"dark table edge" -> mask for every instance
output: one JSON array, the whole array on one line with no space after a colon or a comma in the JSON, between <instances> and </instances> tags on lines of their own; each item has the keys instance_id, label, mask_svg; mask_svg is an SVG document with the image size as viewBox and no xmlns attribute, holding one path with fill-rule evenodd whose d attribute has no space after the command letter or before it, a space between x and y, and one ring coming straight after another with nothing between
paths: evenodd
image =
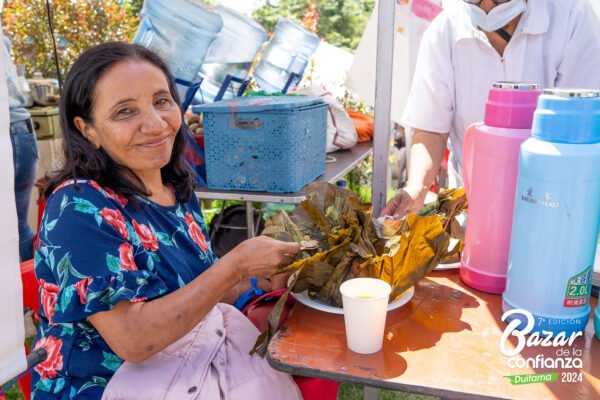
<instances>
[{"instance_id":1,"label":"dark table edge","mask_svg":"<svg viewBox=\"0 0 600 400\"><path fill-rule=\"evenodd\" d=\"M488 396L462 392L453 391L439 388L418 386L394 382L379 381L375 381L343 374L324 372L308 368L296 367L283 363L271 357L269 352L266 357L269 364L273 369L290 374L336 381L342 383L349 383L395 391L402 391L410 393L423 395L436 396L442 399L461 400L509 400L514 398Z\"/></svg>"}]
</instances>

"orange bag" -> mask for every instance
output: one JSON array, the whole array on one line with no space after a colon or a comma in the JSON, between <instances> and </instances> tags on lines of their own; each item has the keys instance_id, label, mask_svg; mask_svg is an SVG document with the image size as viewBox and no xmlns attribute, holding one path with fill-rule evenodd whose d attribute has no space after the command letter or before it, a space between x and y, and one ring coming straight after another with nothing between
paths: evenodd
<instances>
[{"instance_id":1,"label":"orange bag","mask_svg":"<svg viewBox=\"0 0 600 400\"><path fill-rule=\"evenodd\" d=\"M355 127L358 137L358 142L366 142L372 140L374 132L374 117L370 115L356 111L351 110L347 109L348 114L350 117Z\"/></svg>"}]
</instances>

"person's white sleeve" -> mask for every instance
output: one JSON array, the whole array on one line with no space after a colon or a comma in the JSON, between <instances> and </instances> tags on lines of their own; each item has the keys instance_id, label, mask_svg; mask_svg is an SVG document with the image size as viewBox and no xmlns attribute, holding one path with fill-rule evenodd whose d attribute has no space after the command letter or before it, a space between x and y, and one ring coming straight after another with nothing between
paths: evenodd
<instances>
[{"instance_id":1,"label":"person's white sleeve","mask_svg":"<svg viewBox=\"0 0 600 400\"><path fill-rule=\"evenodd\" d=\"M570 36L566 43L563 56L560 64L558 70L555 86L565 88L579 88L600 89L600 74L597 72L600 67L600 22L589 1L579 1L572 11L571 26L569 30Z\"/></svg>"},{"instance_id":2,"label":"person's white sleeve","mask_svg":"<svg viewBox=\"0 0 600 400\"><path fill-rule=\"evenodd\" d=\"M455 107L454 102L455 84L451 53L453 38L446 22L447 15L439 15L425 31L419 50L414 75L408 100L402 120L405 126L438 133L448 133L452 123Z\"/></svg>"}]
</instances>

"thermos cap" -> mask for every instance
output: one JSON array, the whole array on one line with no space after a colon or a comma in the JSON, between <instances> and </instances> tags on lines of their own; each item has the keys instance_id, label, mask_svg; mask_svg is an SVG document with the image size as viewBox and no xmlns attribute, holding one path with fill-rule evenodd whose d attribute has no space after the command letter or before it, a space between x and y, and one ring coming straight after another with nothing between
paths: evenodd
<instances>
[{"instance_id":1,"label":"thermos cap","mask_svg":"<svg viewBox=\"0 0 600 400\"><path fill-rule=\"evenodd\" d=\"M484 122L485 126L513 129L531 129L533 116L537 104L537 100L541 92L539 85L534 83L507 81L497 81L492 84L487 99L484 117Z\"/></svg>"},{"instance_id":2,"label":"thermos cap","mask_svg":"<svg viewBox=\"0 0 600 400\"><path fill-rule=\"evenodd\" d=\"M525 90L540 89L540 85L536 83L528 83L512 81L497 81L492 84L493 89L494 88L502 89Z\"/></svg>"},{"instance_id":3,"label":"thermos cap","mask_svg":"<svg viewBox=\"0 0 600 400\"><path fill-rule=\"evenodd\" d=\"M546 95L550 95L569 98L572 97L585 98L589 98L600 97L600 91L596 90L584 89L567 89L554 88L550 89L544 89L542 94Z\"/></svg>"},{"instance_id":4,"label":"thermos cap","mask_svg":"<svg viewBox=\"0 0 600 400\"><path fill-rule=\"evenodd\" d=\"M543 141L574 144L585 144L600 143L600 91L591 89L554 88L544 90L538 101L538 105L534 115L532 130L532 136Z\"/></svg>"}]
</instances>

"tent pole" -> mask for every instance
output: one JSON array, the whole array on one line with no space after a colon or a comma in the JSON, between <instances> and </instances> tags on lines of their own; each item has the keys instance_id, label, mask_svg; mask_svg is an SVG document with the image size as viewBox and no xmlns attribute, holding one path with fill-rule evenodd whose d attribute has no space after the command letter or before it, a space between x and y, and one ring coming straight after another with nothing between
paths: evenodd
<instances>
[{"instance_id":1,"label":"tent pole","mask_svg":"<svg viewBox=\"0 0 600 400\"><path fill-rule=\"evenodd\" d=\"M391 111L394 35L394 26L395 0L379 0L378 6L376 73L375 98L375 116L373 162L372 187L373 216L377 216L383 208L387 200L387 194L389 178L389 161L391 133Z\"/></svg>"}]
</instances>

